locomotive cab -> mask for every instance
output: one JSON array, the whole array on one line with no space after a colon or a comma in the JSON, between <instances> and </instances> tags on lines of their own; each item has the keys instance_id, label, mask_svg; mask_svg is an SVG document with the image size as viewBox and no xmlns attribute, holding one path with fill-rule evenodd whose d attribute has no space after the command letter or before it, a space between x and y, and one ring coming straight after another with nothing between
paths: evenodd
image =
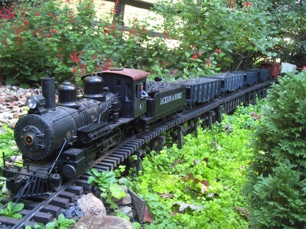
<instances>
[{"instance_id":1,"label":"locomotive cab","mask_svg":"<svg viewBox=\"0 0 306 229\"><path fill-rule=\"evenodd\" d=\"M131 69L112 69L110 70L104 71L101 75L105 83L105 86L108 87L111 92L118 95L119 98L122 105L121 117L126 118L131 118L133 119L142 116L146 113L147 107L147 103L146 99L141 98L140 93L140 85L143 85L145 91L146 87L146 79L149 73L141 70Z\"/></svg>"}]
</instances>

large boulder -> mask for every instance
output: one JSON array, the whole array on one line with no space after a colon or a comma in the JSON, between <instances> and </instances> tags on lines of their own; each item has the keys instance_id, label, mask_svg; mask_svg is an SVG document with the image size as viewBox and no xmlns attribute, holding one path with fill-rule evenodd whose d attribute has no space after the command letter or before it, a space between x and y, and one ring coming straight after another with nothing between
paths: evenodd
<instances>
[{"instance_id":1,"label":"large boulder","mask_svg":"<svg viewBox=\"0 0 306 229\"><path fill-rule=\"evenodd\" d=\"M111 216L106 216L106 209L102 201L95 196L91 193L82 196L78 201L78 205L81 210L86 214L79 219L78 223L74 227L74 229L133 229L132 224L127 220L119 217Z\"/></svg>"}]
</instances>

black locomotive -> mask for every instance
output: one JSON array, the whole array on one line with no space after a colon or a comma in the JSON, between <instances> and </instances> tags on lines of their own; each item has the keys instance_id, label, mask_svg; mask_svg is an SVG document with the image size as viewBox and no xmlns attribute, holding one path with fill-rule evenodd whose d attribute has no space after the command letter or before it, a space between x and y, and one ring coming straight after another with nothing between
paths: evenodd
<instances>
[{"instance_id":1,"label":"black locomotive","mask_svg":"<svg viewBox=\"0 0 306 229\"><path fill-rule=\"evenodd\" d=\"M214 99L236 91L240 89L270 78L270 69L259 69L250 71L219 74L203 78L192 79L170 83L155 82L147 82L148 73L140 70L130 69L115 69L83 77L83 95L79 97L75 86L67 81L58 87L58 101L56 102L54 78L46 78L42 80L42 95L35 95L28 99L29 112L18 121L14 131L16 143L22 154L23 160L22 164L15 163L1 167L1 175L7 178L7 186L13 197L28 197L39 196L59 189L63 182L77 177L84 173L92 164L95 158L120 142L121 138L125 132L134 133L141 133L153 126L177 113L187 112ZM142 86L146 91L148 96L143 97Z\"/></svg>"}]
</instances>

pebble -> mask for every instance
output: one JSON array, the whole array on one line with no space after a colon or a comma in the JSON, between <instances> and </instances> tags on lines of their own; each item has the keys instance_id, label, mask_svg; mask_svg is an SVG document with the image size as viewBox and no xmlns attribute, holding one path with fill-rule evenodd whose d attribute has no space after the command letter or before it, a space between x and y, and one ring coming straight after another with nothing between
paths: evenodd
<instances>
[{"instance_id":1,"label":"pebble","mask_svg":"<svg viewBox=\"0 0 306 229\"><path fill-rule=\"evenodd\" d=\"M82 211L78 205L75 204L71 206L67 209L62 209L61 212L66 218L78 220L80 218L86 214Z\"/></svg>"}]
</instances>

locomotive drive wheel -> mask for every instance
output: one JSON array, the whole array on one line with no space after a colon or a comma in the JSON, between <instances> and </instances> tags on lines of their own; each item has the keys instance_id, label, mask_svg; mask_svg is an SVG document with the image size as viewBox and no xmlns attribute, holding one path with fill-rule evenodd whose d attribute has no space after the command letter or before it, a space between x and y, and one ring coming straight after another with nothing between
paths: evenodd
<instances>
[{"instance_id":1,"label":"locomotive drive wheel","mask_svg":"<svg viewBox=\"0 0 306 229\"><path fill-rule=\"evenodd\" d=\"M118 145L121 141L122 137L122 133L121 128L117 127L118 128L114 129L111 138L112 136L112 142L115 144L113 145Z\"/></svg>"}]
</instances>

